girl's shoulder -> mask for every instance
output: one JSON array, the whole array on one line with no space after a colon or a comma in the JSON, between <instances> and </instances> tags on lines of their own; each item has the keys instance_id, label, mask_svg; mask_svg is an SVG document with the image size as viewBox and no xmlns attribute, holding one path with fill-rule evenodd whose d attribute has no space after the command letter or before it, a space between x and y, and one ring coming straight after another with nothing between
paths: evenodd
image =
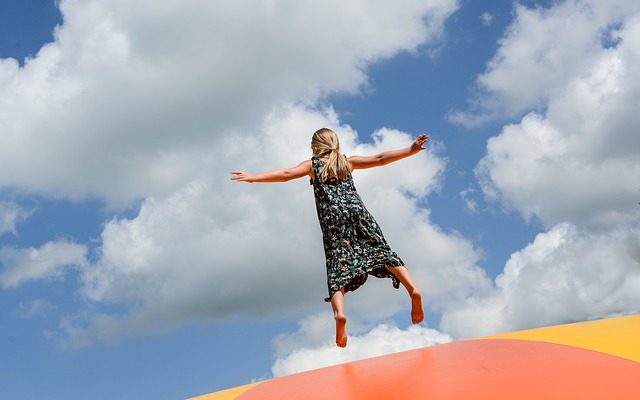
<instances>
[{"instance_id":1,"label":"girl's shoulder","mask_svg":"<svg viewBox=\"0 0 640 400\"><path fill-rule=\"evenodd\" d=\"M325 164L327 160L326 158L320 158L312 155L311 160L312 166L315 166L321 164ZM352 164L347 155L343 153L342 155L345 159L346 160L349 167L349 173L353 172L354 169Z\"/></svg>"},{"instance_id":2,"label":"girl's shoulder","mask_svg":"<svg viewBox=\"0 0 640 400\"><path fill-rule=\"evenodd\" d=\"M327 158L321 158L314 156L312 156L310 161L314 162L318 162L317 161L325 163L327 160ZM349 158L346 154L342 154L342 155L348 162Z\"/></svg>"}]
</instances>

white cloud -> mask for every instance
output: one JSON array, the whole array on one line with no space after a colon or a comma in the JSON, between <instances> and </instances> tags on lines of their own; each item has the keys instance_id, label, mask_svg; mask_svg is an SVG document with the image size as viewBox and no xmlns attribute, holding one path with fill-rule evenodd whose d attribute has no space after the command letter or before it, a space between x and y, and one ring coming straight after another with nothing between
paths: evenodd
<instances>
[{"instance_id":1,"label":"white cloud","mask_svg":"<svg viewBox=\"0 0 640 400\"><path fill-rule=\"evenodd\" d=\"M428 277L436 284L426 290L442 315L439 329L456 338L466 338L559 323L591 319L640 311L640 240L637 178L640 174L637 103L640 96L640 80L634 69L640 58L640 20L636 3L558 2L548 9L516 7L516 19L487 70L478 80L487 92L478 101L484 104L476 113L459 115L472 123L501 114L508 117L539 106L545 112L530 112L518 123L505 126L499 135L489 140L486 155L475 170L486 197L520 213L526 218L540 218L549 229L524 248L513 253L492 286L478 275L464 283L464 277L471 278L472 258L461 263L467 272L448 277L437 274L451 269L429 269ZM298 332L283 336L276 342L277 360L272 368L275 376L350 360L332 343L331 321L326 317L322 325L315 317L304 320ZM411 235L408 243L422 245L423 233ZM361 335L356 324L354 338L369 338L370 333ZM460 295L454 296L438 293L439 288ZM428 278L416 271L422 283ZM470 192L464 191L460 196L466 200ZM427 251L430 263L435 255ZM457 254L474 255L468 251Z\"/></svg>"},{"instance_id":2,"label":"white cloud","mask_svg":"<svg viewBox=\"0 0 640 400\"><path fill-rule=\"evenodd\" d=\"M623 228L601 233L595 233L580 229L570 224L559 224L548 232L539 234L533 242L523 249L513 254L505 266L504 272L496 278L494 291L469 298L465 306L458 306L443 315L440 328L456 337L472 337L567 322L581 321L614 315L640 312L640 230Z\"/></svg>"},{"instance_id":3,"label":"white cloud","mask_svg":"<svg viewBox=\"0 0 640 400\"><path fill-rule=\"evenodd\" d=\"M584 61L580 72L557 87L556 94L550 99L545 116L530 112L520 123L506 126L499 135L490 139L487 146L487 153L476 170L486 194L517 210L528 219L534 215L550 225L566 221L582 225L614 226L640 220L640 186L637 178L640 174L640 137L637 133L640 117L632 104L637 104L640 97L640 77L634 70L640 58L640 10L635 18L628 18L617 32L620 41L616 47L603 49L596 55Z\"/></svg>"},{"instance_id":4,"label":"white cloud","mask_svg":"<svg viewBox=\"0 0 640 400\"><path fill-rule=\"evenodd\" d=\"M603 317L640 311L640 210L639 206L640 146L638 105L640 97L640 76L636 72L640 56L640 5L636 2L603 2L565 1L546 8L527 9L520 6L517 17L487 71L479 79L490 87L489 104L494 100L508 113L540 105L544 112L530 112L517 123L508 125L487 143L487 153L475 170L486 196L527 219L536 218L549 228L526 247L512 254L493 289L481 294L475 293L461 303L447 309L443 315L440 328L456 337L467 337L544 325ZM527 96L519 97L527 88L533 89ZM514 109L509 112L507 104L513 104Z\"/></svg>"},{"instance_id":5,"label":"white cloud","mask_svg":"<svg viewBox=\"0 0 640 400\"><path fill-rule=\"evenodd\" d=\"M500 47L488 64L486 71L477 78L477 95L470 101L469 111L453 111L450 116L451 121L467 125L475 125L493 119L503 120L515 116L532 108L543 108L546 102L564 88L567 82L582 74L586 65L590 65L600 57L603 47L609 45L618 25L628 23L640 10L638 2L634 0L599 1L595 0L558 1L548 8L540 7L530 8L523 5L515 5L515 19L499 42Z\"/></svg>"},{"instance_id":6,"label":"white cloud","mask_svg":"<svg viewBox=\"0 0 640 400\"><path fill-rule=\"evenodd\" d=\"M460 198L463 200L466 209L469 213L473 214L478 211L478 205L477 201L473 197L474 192L475 194L475 189L471 188L467 188L459 193Z\"/></svg>"},{"instance_id":7,"label":"white cloud","mask_svg":"<svg viewBox=\"0 0 640 400\"><path fill-rule=\"evenodd\" d=\"M16 225L25 220L33 213L33 210L28 209L13 201L0 201L0 236L6 233L16 234Z\"/></svg>"},{"instance_id":8,"label":"white cloud","mask_svg":"<svg viewBox=\"0 0 640 400\"><path fill-rule=\"evenodd\" d=\"M0 284L5 288L16 287L28 281L42 279L61 278L68 267L81 267L86 265L86 257L87 251L86 246L65 241L46 242L39 248L16 248L8 246L0 248L0 263L3 268L0 274Z\"/></svg>"},{"instance_id":9,"label":"white cloud","mask_svg":"<svg viewBox=\"0 0 640 400\"><path fill-rule=\"evenodd\" d=\"M419 326L411 326L405 330L400 329L393 324L380 324L363 334L350 335L347 348L338 348L332 340L333 336L327 332L325 328L334 326L332 318L324 318L317 315L303 320L298 332L276 338L277 358L272 367L272 373L275 377L362 359L450 342L452 338L436 330ZM318 331L326 333L318 336ZM295 346L291 345L292 340Z\"/></svg>"},{"instance_id":10,"label":"white cloud","mask_svg":"<svg viewBox=\"0 0 640 400\"><path fill-rule=\"evenodd\" d=\"M0 161L0 186L73 199L96 195L112 206L128 206L134 198L142 201L138 216L106 221L96 262L81 270L81 293L96 306L62 319L58 332L48 334L78 344L113 340L125 334L159 331L192 321L219 320L227 317L301 313L321 303L325 293L324 255L310 187L303 180L285 185L242 185L228 181L228 171L239 168L258 170L295 164L308 155L311 131L329 125L340 132L345 152L372 152L410 143L408 134L383 128L374 134L375 143L363 146L352 129L341 124L331 109L318 110L316 106L329 93L358 91L367 85L366 67L378 60L435 43L442 33L444 22L459 6L455 0L409 1L398 7L395 1L352 1L347 8L339 1L228 2L187 0L177 3L117 0L112 2L63 0L59 3L65 23L56 29L54 42L45 46L21 68L11 59L0 60ZM393 245L409 264L417 281L433 295L426 301L435 309L465 296L477 287L489 287L482 270L474 265L480 256L467 241L431 226L428 211L418 207L418 201L436 188L446 160L433 153L355 177L363 196ZM387 281L384 289L374 283L348 303L352 314L364 313L374 303L381 317L407 307L406 294L391 291ZM12 285L47 276L57 276L65 268L57 261L25 274L11 268ZM129 311L116 315L100 312L100 304L121 304ZM456 282L451 292L443 282Z\"/></svg>"},{"instance_id":11,"label":"white cloud","mask_svg":"<svg viewBox=\"0 0 640 400\"><path fill-rule=\"evenodd\" d=\"M228 172L244 166L249 170L260 170L296 164L310 155L308 127L331 126L339 132L343 151L348 154L370 154L386 149L409 145L412 137L399 131L384 129L374 133L374 144L358 144L356 132L341 124L331 109L321 111L288 106L276 111L266 118L261 138L243 137L220 148L216 156L223 167L219 175L192 180L180 191L165 198L149 198L142 205L137 217L130 219L113 219L104 228L99 260L84 272L83 294L97 304L117 302L132 305L128 314L120 316L90 314L68 321L67 330L82 343L92 340L114 340L120 336L168 329L189 321L219 320L232 316L292 315L327 306L322 300L326 295L326 279L320 229L317 220L312 191L306 179L283 184L242 184L229 181ZM418 201L435 188L445 161L433 153L423 154L377 170L358 171L354 176L365 203L376 217L392 246L407 262L415 279L425 291L427 304L436 309L466 297L473 291L491 286L481 268L474 266L479 256L468 242L458 236L445 234L430 224L427 211L418 207ZM365 320L385 318L409 307L408 297L404 291L394 291L389 282L373 279L355 295L346 297L348 312Z\"/></svg>"},{"instance_id":12,"label":"white cloud","mask_svg":"<svg viewBox=\"0 0 640 400\"><path fill-rule=\"evenodd\" d=\"M0 59L0 157L0 185L43 194L77 198L96 196L106 199L111 205L125 205L138 198L170 195L210 165L211 154L229 132L252 132L274 106L294 102L312 103L330 92L355 92L366 83L366 67L374 61L433 42L440 36L444 21L458 7L455 0L410 1L399 7L392 1L352 1L348 8L338 1L211 1L187 0L179 2L133 1L63 0L60 5L64 23L55 30L55 38L20 68L14 59Z\"/></svg>"}]
</instances>

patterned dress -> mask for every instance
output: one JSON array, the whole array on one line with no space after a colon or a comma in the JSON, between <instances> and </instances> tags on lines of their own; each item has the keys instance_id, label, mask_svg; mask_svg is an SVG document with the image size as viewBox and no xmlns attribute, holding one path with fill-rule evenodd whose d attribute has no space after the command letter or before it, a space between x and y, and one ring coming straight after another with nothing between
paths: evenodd
<instances>
[{"instance_id":1,"label":"patterned dress","mask_svg":"<svg viewBox=\"0 0 640 400\"><path fill-rule=\"evenodd\" d=\"M329 297L324 300L328 302L333 294L343 288L346 292L355 290L367 281L368 274L380 278L391 278L393 287L399 288L399 280L384 267L404 266L403 262L387 243L379 226L365 207L354 185L350 172L344 180L336 183L321 182L319 178L324 162L314 157L311 162L316 179L311 179L319 221L323 235L323 241L326 260L327 278Z\"/></svg>"}]
</instances>

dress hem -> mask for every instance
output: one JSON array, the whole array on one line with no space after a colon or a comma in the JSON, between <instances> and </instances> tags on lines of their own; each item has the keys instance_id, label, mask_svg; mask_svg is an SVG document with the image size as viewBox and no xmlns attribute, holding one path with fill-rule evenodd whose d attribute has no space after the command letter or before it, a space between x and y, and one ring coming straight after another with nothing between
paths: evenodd
<instances>
[{"instance_id":1,"label":"dress hem","mask_svg":"<svg viewBox=\"0 0 640 400\"><path fill-rule=\"evenodd\" d=\"M355 276L343 286L337 290L333 291L329 290L329 297L323 299L326 302L330 302L331 297L343 287L345 291L345 294L356 290L362 286L367 280L369 275L382 279L387 278L392 279L392 286L396 289L400 287L400 282L392 273L387 270L387 267L391 268L398 267L406 267L402 261L399 259L397 264L390 264L383 267L377 267L369 269L364 273Z\"/></svg>"}]
</instances>

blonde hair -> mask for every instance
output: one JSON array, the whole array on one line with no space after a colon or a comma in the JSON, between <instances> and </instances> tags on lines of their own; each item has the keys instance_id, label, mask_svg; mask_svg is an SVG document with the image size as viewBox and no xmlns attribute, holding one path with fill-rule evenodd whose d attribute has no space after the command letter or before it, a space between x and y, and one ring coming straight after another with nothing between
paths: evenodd
<instances>
[{"instance_id":1,"label":"blonde hair","mask_svg":"<svg viewBox=\"0 0 640 400\"><path fill-rule=\"evenodd\" d=\"M322 158L327 158L320 173L320 182L337 182L341 181L347 177L350 171L348 162L345 156L340 153L340 148L338 136L333 130L326 128L322 128L313 133L311 147L315 157Z\"/></svg>"}]
</instances>

